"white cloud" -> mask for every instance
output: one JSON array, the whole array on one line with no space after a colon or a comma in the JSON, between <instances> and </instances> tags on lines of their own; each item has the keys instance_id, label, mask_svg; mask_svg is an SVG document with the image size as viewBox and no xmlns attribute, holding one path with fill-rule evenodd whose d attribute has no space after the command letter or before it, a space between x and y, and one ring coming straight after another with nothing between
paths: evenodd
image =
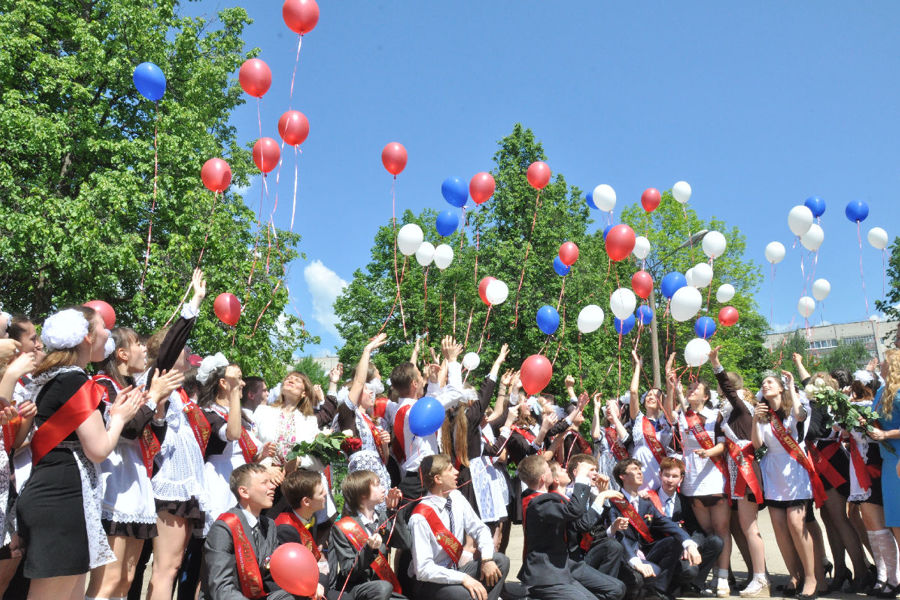
<instances>
[{"instance_id":1,"label":"white cloud","mask_svg":"<svg viewBox=\"0 0 900 600\"><path fill-rule=\"evenodd\" d=\"M340 337L335 326L338 320L334 312L334 301L348 284L333 271L327 267L319 260L315 260L304 268L304 278L312 298L313 319L326 328L329 333L336 337Z\"/></svg>"}]
</instances>

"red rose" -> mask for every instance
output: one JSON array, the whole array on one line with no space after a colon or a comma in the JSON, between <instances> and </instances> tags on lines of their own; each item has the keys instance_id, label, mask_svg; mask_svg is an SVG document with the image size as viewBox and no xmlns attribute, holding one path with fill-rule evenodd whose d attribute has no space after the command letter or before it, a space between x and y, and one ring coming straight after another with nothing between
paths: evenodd
<instances>
[{"instance_id":1,"label":"red rose","mask_svg":"<svg viewBox=\"0 0 900 600\"><path fill-rule=\"evenodd\" d=\"M354 437L349 437L344 440L341 445L341 449L345 454L350 455L362 449L362 442L360 438Z\"/></svg>"}]
</instances>

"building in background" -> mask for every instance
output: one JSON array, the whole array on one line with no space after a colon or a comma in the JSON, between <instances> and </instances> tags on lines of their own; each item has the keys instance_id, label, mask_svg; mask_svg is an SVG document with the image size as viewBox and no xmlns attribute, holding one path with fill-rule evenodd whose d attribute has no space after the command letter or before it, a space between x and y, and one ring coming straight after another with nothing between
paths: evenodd
<instances>
[{"instance_id":1,"label":"building in background","mask_svg":"<svg viewBox=\"0 0 900 600\"><path fill-rule=\"evenodd\" d=\"M827 354L841 343L848 344L859 342L874 356L882 360L886 349L895 346L894 337L898 328L898 321L880 321L873 318L869 320L839 324L832 324L808 327L808 329L801 328L793 331L766 334L764 343L767 348L774 350L797 331L809 340L809 353L820 358Z\"/></svg>"},{"instance_id":2,"label":"building in background","mask_svg":"<svg viewBox=\"0 0 900 600\"><path fill-rule=\"evenodd\" d=\"M327 355L325 356L313 357L313 359L322 369L326 374L330 372L332 368L333 368L338 364L339 360L337 355Z\"/></svg>"}]
</instances>

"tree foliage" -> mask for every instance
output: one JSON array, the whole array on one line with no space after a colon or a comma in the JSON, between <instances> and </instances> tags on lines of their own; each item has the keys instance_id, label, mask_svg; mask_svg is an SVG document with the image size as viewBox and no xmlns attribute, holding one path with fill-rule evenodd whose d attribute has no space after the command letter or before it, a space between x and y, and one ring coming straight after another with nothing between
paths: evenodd
<instances>
[{"instance_id":1,"label":"tree foliage","mask_svg":"<svg viewBox=\"0 0 900 600\"><path fill-rule=\"evenodd\" d=\"M0 33L5 41L0 63L0 296L7 310L24 312L39 320L58 307L97 298L110 302L118 313L118 322L148 333L166 323L179 304L202 249L210 299L203 308L191 343L201 354L223 350L242 362L246 373L279 377L295 346L310 338L298 318L284 313L288 292L278 284L287 263L297 255L298 236L280 230L274 239L238 196L230 191L217 198L202 186L199 173L204 160L221 155L231 164L234 185L247 186L253 169L248 148L241 146L228 120L231 111L243 101L235 72L245 58L241 33L249 18L242 8L223 9L215 22L179 16L177 1L96 0L91 2L2 1ZM134 66L146 60L160 65L168 80L167 92L157 106L138 95L131 80ZM236 331L221 325L212 313L212 298L226 290L238 296L245 310ZM145 285L141 288L146 240L152 219L152 249ZM154 131L158 132L158 168L154 160ZM155 210L153 189L155 170L159 172ZM270 302L253 335L256 319Z\"/></svg>"},{"instance_id":2,"label":"tree foliage","mask_svg":"<svg viewBox=\"0 0 900 600\"><path fill-rule=\"evenodd\" d=\"M888 321L900 321L900 237L895 237L893 242L890 247L890 254L887 275L889 278L889 286L885 299L876 301L876 307L885 314ZM892 333L888 335L883 341L889 346L893 345L900 347L900 343L896 343L900 338L900 327Z\"/></svg>"},{"instance_id":3,"label":"tree foliage","mask_svg":"<svg viewBox=\"0 0 900 600\"><path fill-rule=\"evenodd\" d=\"M311 381L313 385L320 385L323 390L327 390L329 382L328 374L323 369L311 356L304 356L295 362L292 368L294 371L305 374Z\"/></svg>"},{"instance_id":4,"label":"tree foliage","mask_svg":"<svg viewBox=\"0 0 900 600\"><path fill-rule=\"evenodd\" d=\"M465 343L465 351L480 351L483 360L476 376L487 372L502 342L510 343L508 366L517 367L529 354L544 353L554 364L554 378L547 391L561 391L564 375L573 374L587 391L601 390L606 394L625 391L630 374L630 351L640 335L641 354L649 358L649 333L637 327L619 343L609 306L609 294L619 286L630 287L630 276L639 268L632 257L618 263L608 260L601 231L590 232L592 217L579 189L569 185L558 171L539 196L524 177L529 163L546 158L541 145L530 130L518 125L501 141L494 157L496 192L488 202L466 212L466 227L441 241L434 228L435 210L427 209L418 215L406 210L398 223L381 226L375 237L368 266L355 272L352 281L335 303L339 332L347 343L338 353L343 362L354 364L367 340L383 327L390 340L373 359L383 374L389 374L391 367L409 358L414 337L428 333L427 345L437 349L440 336L452 334ZM640 234L649 234L656 255L663 257L691 232L703 227L718 229L727 235L730 246L725 256L716 260L713 288L723 282L732 283L739 292L733 303L742 314L738 326L720 329L712 342L724 344L723 361L749 377L768 366L768 355L761 345L765 321L757 314L750 298L760 279L758 269L742 259L745 238L735 229L728 229L719 221L702 222L689 207L684 213L667 192L658 212L646 218L637 207L625 210L623 218ZM397 271L401 279L402 310L395 302L394 246L395 230L412 221L422 226L427 241L450 243L456 256L445 271L423 267L397 253ZM674 324L669 317L660 320L661 354L668 349L682 353L694 323ZM511 291L505 303L490 310L480 301L476 285L486 275L506 281ZM599 331L581 335L576 328L577 314L587 303L599 304L607 315ZM559 277L551 266L561 244L566 241L576 242L581 254L567 277ZM561 324L554 336L543 335L535 324L536 311L545 304L558 308ZM659 273L691 266L689 250L657 264ZM523 263L525 267L516 316L516 300ZM718 312L713 293L710 313ZM704 258L698 248L694 250L695 261Z\"/></svg>"}]
</instances>

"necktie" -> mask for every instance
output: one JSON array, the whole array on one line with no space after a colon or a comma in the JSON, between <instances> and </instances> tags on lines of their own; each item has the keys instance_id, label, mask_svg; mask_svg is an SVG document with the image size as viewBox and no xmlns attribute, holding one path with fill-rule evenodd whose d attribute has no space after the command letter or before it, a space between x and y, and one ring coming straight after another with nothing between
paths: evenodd
<instances>
[{"instance_id":1,"label":"necktie","mask_svg":"<svg viewBox=\"0 0 900 600\"><path fill-rule=\"evenodd\" d=\"M251 533L256 552L258 552L262 547L263 536L259 528L259 523L251 527Z\"/></svg>"},{"instance_id":2,"label":"necktie","mask_svg":"<svg viewBox=\"0 0 900 600\"><path fill-rule=\"evenodd\" d=\"M454 530L454 522L452 510L452 500L448 497L445 504L445 509L448 513L449 525L449 531L455 535Z\"/></svg>"},{"instance_id":3,"label":"necktie","mask_svg":"<svg viewBox=\"0 0 900 600\"><path fill-rule=\"evenodd\" d=\"M667 516L671 518L673 514L674 510L674 499L672 498L668 498L665 505L666 515Z\"/></svg>"}]
</instances>

